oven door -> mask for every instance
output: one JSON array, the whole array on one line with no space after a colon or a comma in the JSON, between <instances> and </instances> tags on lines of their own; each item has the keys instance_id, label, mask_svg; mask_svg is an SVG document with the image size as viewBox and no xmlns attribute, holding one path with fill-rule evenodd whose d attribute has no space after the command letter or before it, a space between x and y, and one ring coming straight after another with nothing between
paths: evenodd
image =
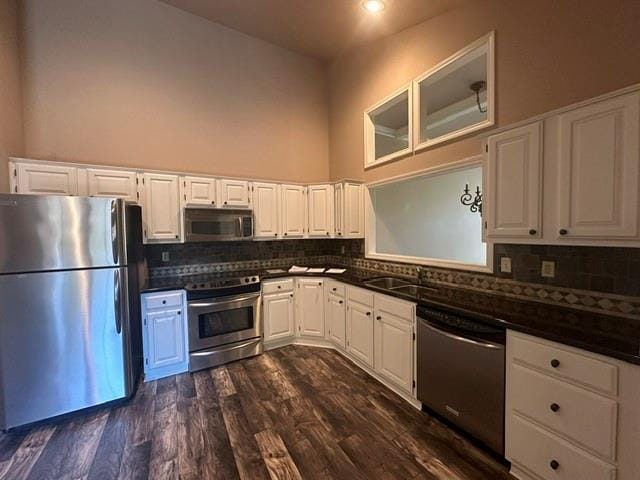
<instances>
[{"instance_id":1,"label":"oven door","mask_svg":"<svg viewBox=\"0 0 640 480\"><path fill-rule=\"evenodd\" d=\"M212 347L255 338L262 336L262 321L260 313L260 293L251 294L201 300L188 301L189 348L191 352Z\"/></svg>"}]
</instances>

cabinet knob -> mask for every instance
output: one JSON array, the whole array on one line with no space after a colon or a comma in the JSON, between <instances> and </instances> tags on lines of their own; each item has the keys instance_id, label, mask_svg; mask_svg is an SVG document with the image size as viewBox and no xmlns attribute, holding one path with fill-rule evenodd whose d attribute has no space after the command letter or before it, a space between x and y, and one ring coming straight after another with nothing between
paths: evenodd
<instances>
[{"instance_id":1,"label":"cabinet knob","mask_svg":"<svg viewBox=\"0 0 640 480\"><path fill-rule=\"evenodd\" d=\"M565 229L560 229L559 232L559 234L563 236L567 234L569 232Z\"/></svg>"},{"instance_id":2,"label":"cabinet knob","mask_svg":"<svg viewBox=\"0 0 640 480\"><path fill-rule=\"evenodd\" d=\"M181 311L179 311L178 310L177 315L181 315Z\"/></svg>"},{"instance_id":3,"label":"cabinet knob","mask_svg":"<svg viewBox=\"0 0 640 480\"><path fill-rule=\"evenodd\" d=\"M329 236L330 234L330 232L326 232L326 235Z\"/></svg>"},{"instance_id":4,"label":"cabinet knob","mask_svg":"<svg viewBox=\"0 0 640 480\"><path fill-rule=\"evenodd\" d=\"M294 295L292 294L290 294L290 296L292 299Z\"/></svg>"},{"instance_id":5,"label":"cabinet knob","mask_svg":"<svg viewBox=\"0 0 640 480\"><path fill-rule=\"evenodd\" d=\"M281 289L282 288L280 284L279 286L278 284L277 289Z\"/></svg>"},{"instance_id":6,"label":"cabinet knob","mask_svg":"<svg viewBox=\"0 0 640 480\"><path fill-rule=\"evenodd\" d=\"M321 286L322 286L322 282L318 282L318 285Z\"/></svg>"},{"instance_id":7,"label":"cabinet knob","mask_svg":"<svg viewBox=\"0 0 640 480\"><path fill-rule=\"evenodd\" d=\"M166 300L162 300L162 303L163 305L166 304Z\"/></svg>"},{"instance_id":8,"label":"cabinet knob","mask_svg":"<svg viewBox=\"0 0 640 480\"><path fill-rule=\"evenodd\" d=\"M371 315L371 312L366 312L366 315L369 316Z\"/></svg>"},{"instance_id":9,"label":"cabinet knob","mask_svg":"<svg viewBox=\"0 0 640 480\"><path fill-rule=\"evenodd\" d=\"M286 232L282 235L286 236L289 234ZM277 234L276 233L276 235L277 235Z\"/></svg>"},{"instance_id":10,"label":"cabinet knob","mask_svg":"<svg viewBox=\"0 0 640 480\"><path fill-rule=\"evenodd\" d=\"M215 201L212 201L211 204L215 205Z\"/></svg>"},{"instance_id":11,"label":"cabinet knob","mask_svg":"<svg viewBox=\"0 0 640 480\"><path fill-rule=\"evenodd\" d=\"M336 292L337 290L336 286L335 288L334 286L332 289L333 292Z\"/></svg>"},{"instance_id":12,"label":"cabinet knob","mask_svg":"<svg viewBox=\"0 0 640 480\"><path fill-rule=\"evenodd\" d=\"M376 320L380 320L383 318L381 316L377 316L376 319Z\"/></svg>"},{"instance_id":13,"label":"cabinet knob","mask_svg":"<svg viewBox=\"0 0 640 480\"><path fill-rule=\"evenodd\" d=\"M536 235L537 231L534 229L530 229L529 231L529 235Z\"/></svg>"},{"instance_id":14,"label":"cabinet knob","mask_svg":"<svg viewBox=\"0 0 640 480\"><path fill-rule=\"evenodd\" d=\"M224 201L224 205L227 205L227 201Z\"/></svg>"},{"instance_id":15,"label":"cabinet knob","mask_svg":"<svg viewBox=\"0 0 640 480\"><path fill-rule=\"evenodd\" d=\"M178 239L179 237L179 235L175 235L175 238Z\"/></svg>"},{"instance_id":16,"label":"cabinet knob","mask_svg":"<svg viewBox=\"0 0 640 480\"><path fill-rule=\"evenodd\" d=\"M554 460L553 459L550 463L550 466L552 470L556 470L558 469L560 465L558 461Z\"/></svg>"},{"instance_id":17,"label":"cabinet knob","mask_svg":"<svg viewBox=\"0 0 640 480\"><path fill-rule=\"evenodd\" d=\"M550 363L553 368L558 368L560 364L559 360L555 359L552 359Z\"/></svg>"},{"instance_id":18,"label":"cabinet knob","mask_svg":"<svg viewBox=\"0 0 640 480\"><path fill-rule=\"evenodd\" d=\"M343 301L341 300L339 300L339 304L343 304Z\"/></svg>"},{"instance_id":19,"label":"cabinet knob","mask_svg":"<svg viewBox=\"0 0 640 480\"><path fill-rule=\"evenodd\" d=\"M551 411L554 412L558 412L558 411L560 408L560 406L556 403L552 403L550 406Z\"/></svg>"}]
</instances>

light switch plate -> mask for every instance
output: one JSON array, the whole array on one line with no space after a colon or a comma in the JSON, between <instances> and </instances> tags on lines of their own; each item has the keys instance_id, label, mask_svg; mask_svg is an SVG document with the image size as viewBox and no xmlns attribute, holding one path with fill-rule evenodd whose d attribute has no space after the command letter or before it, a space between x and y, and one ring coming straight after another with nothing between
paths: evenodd
<instances>
[{"instance_id":1,"label":"light switch plate","mask_svg":"<svg viewBox=\"0 0 640 480\"><path fill-rule=\"evenodd\" d=\"M542 261L541 270L541 276L543 277L550 278L554 278L555 276L555 262L551 261Z\"/></svg>"},{"instance_id":2,"label":"light switch plate","mask_svg":"<svg viewBox=\"0 0 640 480\"><path fill-rule=\"evenodd\" d=\"M169 262L170 260L170 256L169 252L165 251L163 251L162 254L162 261L165 262Z\"/></svg>"},{"instance_id":3,"label":"light switch plate","mask_svg":"<svg viewBox=\"0 0 640 480\"><path fill-rule=\"evenodd\" d=\"M501 257L500 264L500 271L503 273L511 273L512 269L511 262L511 258L509 257Z\"/></svg>"}]
</instances>

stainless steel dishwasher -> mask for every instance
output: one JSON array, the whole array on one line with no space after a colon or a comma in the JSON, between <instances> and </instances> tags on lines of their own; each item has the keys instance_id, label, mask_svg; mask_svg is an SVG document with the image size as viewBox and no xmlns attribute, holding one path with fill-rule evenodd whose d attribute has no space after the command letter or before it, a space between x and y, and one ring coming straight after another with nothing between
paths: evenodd
<instances>
[{"instance_id":1,"label":"stainless steel dishwasher","mask_svg":"<svg viewBox=\"0 0 640 480\"><path fill-rule=\"evenodd\" d=\"M460 316L435 309L419 306L417 310L418 321L417 334L417 397L423 404L469 433L499 454L504 455L505 330L487 325L466 316Z\"/></svg>"}]
</instances>

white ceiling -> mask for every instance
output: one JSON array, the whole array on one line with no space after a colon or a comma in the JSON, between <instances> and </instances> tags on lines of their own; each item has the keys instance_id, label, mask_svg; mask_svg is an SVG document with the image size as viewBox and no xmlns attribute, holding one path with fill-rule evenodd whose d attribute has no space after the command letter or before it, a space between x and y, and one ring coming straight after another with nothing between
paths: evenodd
<instances>
[{"instance_id":1,"label":"white ceiling","mask_svg":"<svg viewBox=\"0 0 640 480\"><path fill-rule=\"evenodd\" d=\"M362 8L362 0L161 0L163 2L236 30L308 56L324 60L331 60L343 52L360 44L400 31L443 13L461 4L463 0L384 0L386 7L382 12L373 14Z\"/></svg>"}]
</instances>

